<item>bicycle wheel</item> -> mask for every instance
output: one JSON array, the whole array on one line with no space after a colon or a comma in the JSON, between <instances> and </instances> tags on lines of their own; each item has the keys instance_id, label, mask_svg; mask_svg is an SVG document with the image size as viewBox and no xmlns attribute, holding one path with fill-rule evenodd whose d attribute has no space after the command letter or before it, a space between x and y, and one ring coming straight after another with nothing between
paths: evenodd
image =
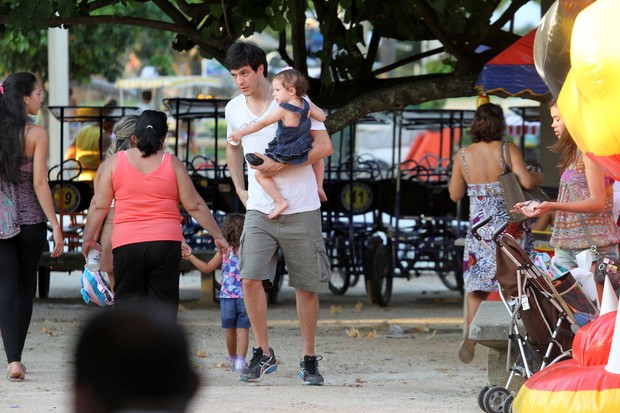
<instances>
[{"instance_id":1,"label":"bicycle wheel","mask_svg":"<svg viewBox=\"0 0 620 413\"><path fill-rule=\"evenodd\" d=\"M373 270L371 276L367 278L367 288L370 302L378 305L384 307L388 305L391 298L393 281L393 271L391 249L390 245L379 245L375 251L373 262Z\"/></svg>"},{"instance_id":2,"label":"bicycle wheel","mask_svg":"<svg viewBox=\"0 0 620 413\"><path fill-rule=\"evenodd\" d=\"M328 287L331 292L337 295L344 295L350 286L351 273L350 268L350 258L348 253L347 242L342 236L337 236L333 240L333 242L329 242L326 246L328 249L328 253L331 258L332 275Z\"/></svg>"},{"instance_id":3,"label":"bicycle wheel","mask_svg":"<svg viewBox=\"0 0 620 413\"><path fill-rule=\"evenodd\" d=\"M464 292L463 288L462 259L462 253L459 253L458 247L448 247L447 251L442 249L439 253L439 258L438 262L439 266L437 270L440 279L446 288L453 291L459 291L462 296Z\"/></svg>"}]
</instances>

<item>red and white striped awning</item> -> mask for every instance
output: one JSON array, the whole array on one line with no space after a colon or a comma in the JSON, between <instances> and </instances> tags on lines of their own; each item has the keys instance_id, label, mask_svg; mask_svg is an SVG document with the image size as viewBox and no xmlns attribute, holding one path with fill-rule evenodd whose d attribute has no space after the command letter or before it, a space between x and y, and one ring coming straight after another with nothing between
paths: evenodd
<instances>
[{"instance_id":1,"label":"red and white striped awning","mask_svg":"<svg viewBox=\"0 0 620 413\"><path fill-rule=\"evenodd\" d=\"M510 136L519 137L527 135L533 135L538 136L540 132L540 121L527 121L521 116L514 114L509 113L505 115L506 127L506 135Z\"/></svg>"},{"instance_id":2,"label":"red and white striped awning","mask_svg":"<svg viewBox=\"0 0 620 413\"><path fill-rule=\"evenodd\" d=\"M517 136L528 135L534 135L538 136L540 131L540 122L526 122L519 124L508 124L506 130L507 135Z\"/></svg>"}]
</instances>

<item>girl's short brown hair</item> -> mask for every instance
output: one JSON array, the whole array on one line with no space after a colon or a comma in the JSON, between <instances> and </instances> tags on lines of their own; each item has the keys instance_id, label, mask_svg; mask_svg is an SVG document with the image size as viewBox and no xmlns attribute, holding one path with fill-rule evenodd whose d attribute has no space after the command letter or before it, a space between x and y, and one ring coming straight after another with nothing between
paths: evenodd
<instances>
[{"instance_id":1,"label":"girl's short brown hair","mask_svg":"<svg viewBox=\"0 0 620 413\"><path fill-rule=\"evenodd\" d=\"M232 248L235 250L239 248L241 235L243 230L245 215L238 213L232 213L227 215L223 222L222 233L224 237Z\"/></svg>"},{"instance_id":2,"label":"girl's short brown hair","mask_svg":"<svg viewBox=\"0 0 620 413\"><path fill-rule=\"evenodd\" d=\"M285 68L274 76L274 79L278 79L282 83L283 87L287 89L291 87L295 88L297 96L301 97L308 94L309 84L307 79L302 73L295 69L290 67Z\"/></svg>"}]
</instances>

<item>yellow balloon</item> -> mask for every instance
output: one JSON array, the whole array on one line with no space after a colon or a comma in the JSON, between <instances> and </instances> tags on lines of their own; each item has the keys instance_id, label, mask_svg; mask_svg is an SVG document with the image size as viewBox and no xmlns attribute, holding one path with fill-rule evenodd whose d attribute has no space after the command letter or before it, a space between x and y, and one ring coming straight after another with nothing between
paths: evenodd
<instances>
[{"instance_id":1,"label":"yellow balloon","mask_svg":"<svg viewBox=\"0 0 620 413\"><path fill-rule=\"evenodd\" d=\"M585 153L589 152L589 150L585 136L586 135L580 115L579 92L576 82L574 78L574 74L571 69L568 74L560 93L557 104L565 124L573 139L579 148Z\"/></svg>"},{"instance_id":2,"label":"yellow balloon","mask_svg":"<svg viewBox=\"0 0 620 413\"><path fill-rule=\"evenodd\" d=\"M620 17L620 0L599 0L580 12L574 23L570 48L570 56L571 68L562 88L558 101L558 106L567 127L580 149L585 153L590 152L593 159L613 176L620 177L620 163L611 156L620 155L620 117L617 112L620 107L620 43L617 36Z\"/></svg>"}]
</instances>

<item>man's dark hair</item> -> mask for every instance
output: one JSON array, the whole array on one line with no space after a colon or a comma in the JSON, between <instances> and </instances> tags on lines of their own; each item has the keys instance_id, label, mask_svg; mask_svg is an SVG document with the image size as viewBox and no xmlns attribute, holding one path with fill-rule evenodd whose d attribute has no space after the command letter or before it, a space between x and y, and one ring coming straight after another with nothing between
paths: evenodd
<instances>
[{"instance_id":1,"label":"man's dark hair","mask_svg":"<svg viewBox=\"0 0 620 413\"><path fill-rule=\"evenodd\" d=\"M189 348L185 332L170 313L157 306L143 302L137 302L97 314L83 328L77 343L75 355L75 386L78 391L87 391L95 397L97 404L107 412L145 408L162 410L183 411L197 390L199 379L190 362Z\"/></svg>"},{"instance_id":2,"label":"man's dark hair","mask_svg":"<svg viewBox=\"0 0 620 413\"><path fill-rule=\"evenodd\" d=\"M150 90L144 90L142 93L142 99L147 102L150 102L152 98L152 91Z\"/></svg>"},{"instance_id":3,"label":"man's dark hair","mask_svg":"<svg viewBox=\"0 0 620 413\"><path fill-rule=\"evenodd\" d=\"M268 66L265 52L254 42L248 41L237 40L228 48L224 63L226 67L229 71L238 69L244 66L249 65L254 71L258 70L259 66L263 65L264 69L264 76L267 77L268 71Z\"/></svg>"}]
</instances>

